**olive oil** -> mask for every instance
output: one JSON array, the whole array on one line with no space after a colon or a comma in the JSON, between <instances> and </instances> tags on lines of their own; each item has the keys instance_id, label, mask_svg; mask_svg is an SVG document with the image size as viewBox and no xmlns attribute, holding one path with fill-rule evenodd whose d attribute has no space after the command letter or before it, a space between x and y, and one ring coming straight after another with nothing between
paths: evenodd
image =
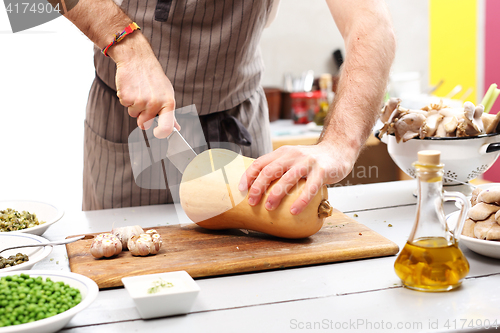
<instances>
[{"instance_id":1,"label":"olive oil","mask_svg":"<svg viewBox=\"0 0 500 333\"><path fill-rule=\"evenodd\" d=\"M459 248L457 236L463 227L469 206L469 202L463 194L456 192L442 192L443 165L440 161L440 151L418 151L418 161L412 164L415 168L418 182L418 198L415 222L406 244L396 260L394 265L395 271L405 287L416 290L430 292L447 291L459 287L469 271L469 263ZM460 215L454 229L448 226L444 213L443 201L454 201L461 205Z\"/></svg>"},{"instance_id":2,"label":"olive oil","mask_svg":"<svg viewBox=\"0 0 500 333\"><path fill-rule=\"evenodd\" d=\"M396 273L403 283L405 287L412 289L423 291L447 291L459 287L462 281L469 271L469 263L457 245L457 243L451 243L442 237L430 237L416 240L412 242L408 241L401 252L396 261L394 267Z\"/></svg>"}]
</instances>

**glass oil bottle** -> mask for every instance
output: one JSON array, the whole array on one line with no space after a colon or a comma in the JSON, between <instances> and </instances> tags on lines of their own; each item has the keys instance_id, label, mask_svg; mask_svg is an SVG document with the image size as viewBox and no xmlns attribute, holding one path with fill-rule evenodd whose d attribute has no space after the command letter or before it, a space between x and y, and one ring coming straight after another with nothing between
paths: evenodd
<instances>
[{"instance_id":1,"label":"glass oil bottle","mask_svg":"<svg viewBox=\"0 0 500 333\"><path fill-rule=\"evenodd\" d=\"M469 271L469 263L458 246L458 239L463 227L470 204L463 194L456 192L447 192L443 194L442 184L443 170L443 164L440 164L440 152L429 150L418 152L418 161L413 164L416 170L418 185L418 200L416 218L412 231L406 244L396 260L394 267L397 274L405 287L416 290L435 292L452 290L460 286L463 280ZM461 211L456 226L451 230L446 221L443 206L443 201L458 201L461 205Z\"/></svg>"}]
</instances>

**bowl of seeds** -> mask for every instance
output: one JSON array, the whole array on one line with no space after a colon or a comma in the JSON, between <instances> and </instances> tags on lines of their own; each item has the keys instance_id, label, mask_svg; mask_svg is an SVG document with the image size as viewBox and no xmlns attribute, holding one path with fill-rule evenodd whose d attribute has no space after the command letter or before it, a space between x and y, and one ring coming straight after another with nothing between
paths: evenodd
<instances>
[{"instance_id":1,"label":"bowl of seeds","mask_svg":"<svg viewBox=\"0 0 500 333\"><path fill-rule=\"evenodd\" d=\"M22 270L29 270L37 263L46 258L52 252L52 246L43 246L41 247L30 247L4 251L0 253L0 273ZM40 236L24 233L0 233L0 251L9 247L15 246L39 244L48 242L48 240Z\"/></svg>"},{"instance_id":2,"label":"bowl of seeds","mask_svg":"<svg viewBox=\"0 0 500 333\"><path fill-rule=\"evenodd\" d=\"M8 201L0 201L0 235L2 232L9 233L28 233L36 235L41 235L53 224L61 219L64 214L64 212L53 205L46 203L37 201L17 200L12 200Z\"/></svg>"}]
</instances>

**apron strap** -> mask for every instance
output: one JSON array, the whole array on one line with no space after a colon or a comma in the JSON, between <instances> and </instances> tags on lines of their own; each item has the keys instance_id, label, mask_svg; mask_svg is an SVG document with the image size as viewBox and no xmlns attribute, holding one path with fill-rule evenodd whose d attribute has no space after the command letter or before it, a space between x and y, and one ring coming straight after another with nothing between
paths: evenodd
<instances>
[{"instance_id":1,"label":"apron strap","mask_svg":"<svg viewBox=\"0 0 500 333\"><path fill-rule=\"evenodd\" d=\"M172 3L172 0L157 0L154 17L155 21L162 22L167 22Z\"/></svg>"}]
</instances>

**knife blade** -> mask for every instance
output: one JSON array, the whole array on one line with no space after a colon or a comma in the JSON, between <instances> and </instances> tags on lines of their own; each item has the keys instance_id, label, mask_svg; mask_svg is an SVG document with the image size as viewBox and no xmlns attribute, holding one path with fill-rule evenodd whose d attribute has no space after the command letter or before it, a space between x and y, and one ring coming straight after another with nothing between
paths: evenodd
<instances>
[{"instance_id":1,"label":"knife blade","mask_svg":"<svg viewBox=\"0 0 500 333\"><path fill-rule=\"evenodd\" d=\"M169 137L167 137L168 142L168 146L166 156L170 161L182 174L187 166L197 155L196 153L175 127Z\"/></svg>"}]
</instances>

